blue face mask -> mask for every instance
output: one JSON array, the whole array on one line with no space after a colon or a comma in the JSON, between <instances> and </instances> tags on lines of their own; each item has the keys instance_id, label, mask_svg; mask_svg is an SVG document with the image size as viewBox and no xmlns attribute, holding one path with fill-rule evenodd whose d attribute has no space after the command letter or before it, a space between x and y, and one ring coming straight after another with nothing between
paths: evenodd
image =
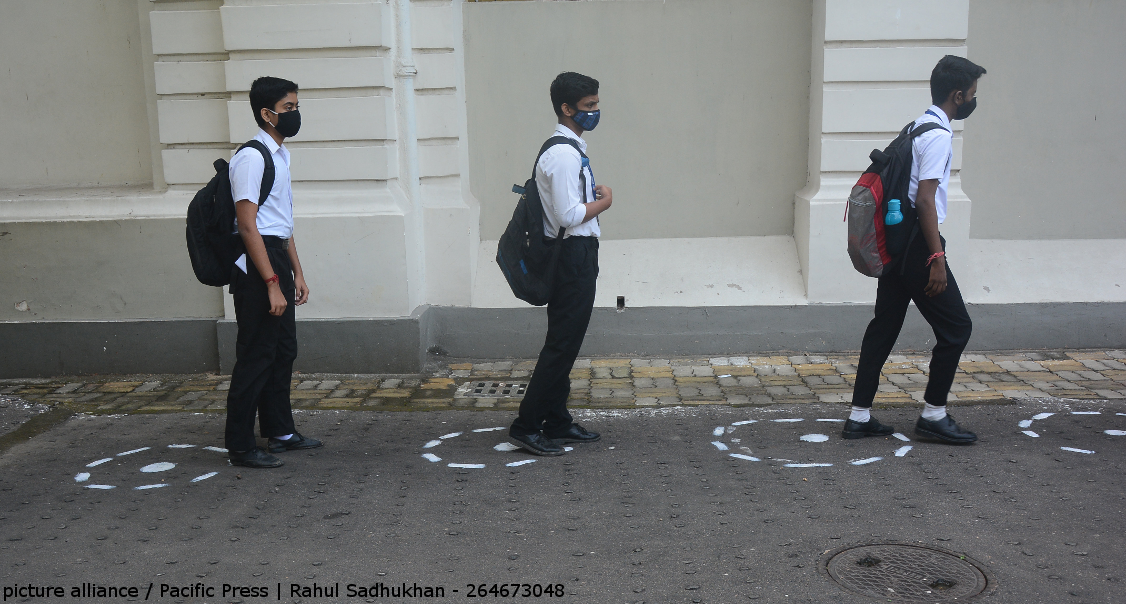
<instances>
[{"instance_id":1,"label":"blue face mask","mask_svg":"<svg viewBox=\"0 0 1126 604\"><path fill-rule=\"evenodd\" d=\"M582 111L577 112L573 119L577 125L585 131L591 131L595 129L599 122L600 118L600 109L592 112Z\"/></svg>"}]
</instances>

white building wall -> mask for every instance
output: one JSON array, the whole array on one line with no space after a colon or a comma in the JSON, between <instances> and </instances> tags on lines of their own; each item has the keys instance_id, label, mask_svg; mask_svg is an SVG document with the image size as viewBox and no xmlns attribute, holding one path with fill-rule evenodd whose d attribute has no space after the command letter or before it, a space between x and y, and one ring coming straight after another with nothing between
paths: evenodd
<instances>
[{"instance_id":1,"label":"white building wall","mask_svg":"<svg viewBox=\"0 0 1126 604\"><path fill-rule=\"evenodd\" d=\"M465 38L482 32L466 28L463 0L106 0L113 24L60 8L82 4L45 0L1 7L14 84L0 94L14 144L5 145L0 177L0 272L0 321L83 321L222 317L224 295L191 279L183 244L183 213L192 194L213 174L212 162L255 134L247 93L254 78L268 73L298 81L305 119L302 133L287 144L293 152L298 242L314 297L297 312L301 319L406 317L423 305L517 307L491 260L496 243L479 242L480 210L469 186L470 171L467 109ZM732 37L753 30L793 41L808 4L763 3L758 13L734 2L607 1L598 3L502 2L480 13L515 28L581 9L631 25L635 37L614 39L616 53L583 47L583 61L618 61L605 85L608 119L591 141L597 152L630 160L598 174L636 182L621 189L605 231L629 237L603 242L598 305L612 307L620 294L633 306L756 306L872 302L876 281L856 275L845 254L844 201L873 147L881 147L929 104L927 77L942 54L967 54L991 70L982 83L983 106L967 124L975 201L992 205L975 233L996 239L969 239L972 203L961 189L962 125L957 123L950 217L943 229L965 298L972 303L1119 302L1126 300L1125 243L1114 237L1123 205L1113 185L1123 121L1112 105L1124 83L1112 35L1081 39L1094 23L1112 30L1126 18L1120 3L981 3L908 0L819 0L812 2L808 127L784 128L800 168L787 158L786 187L801 183L801 139L808 140L808 183L794 198L791 235L788 203L761 202L763 232L754 232L719 205L671 212L687 194L666 195L660 221L644 222L660 192L645 175L691 165L673 184L681 186L716 166L695 152L701 148L749 170L778 148L770 136L754 136L760 149L732 154L728 144L678 144L649 163L631 160L659 148L668 137L657 127L680 100L639 94L637 83L672 61L680 72L710 68L696 86L703 109L757 97L771 72L759 64L787 60L786 74L805 69L805 59L771 57L764 51L735 57L714 39L696 46L713 54L694 58L629 55L677 33L668 23L711 6L710 23L736 13L758 30L732 26ZM552 120L536 116L519 146L495 144L475 156L476 178L496 179L504 207L484 219L495 237L511 209L506 186L527 172L527 158L500 157L538 143ZM567 60L559 59L531 90L522 71L470 64L474 85L486 93L507 79L528 90L527 111L545 112L547 81ZM1022 128L1012 115L1032 89L1047 90L1054 77L1068 83L1065 90L1094 90L1070 106L1068 92L1045 91L1043 128ZM1063 28L1058 53L1049 44L1025 67L1003 41L1018 27L1030 28L1029 40L1046 41L1055 21ZM93 112L67 114L67 96L48 87L56 76L90 89ZM60 43L36 53L19 53L49 29ZM506 116L486 112L479 125L503 131ZM60 68L80 49L92 58L80 69ZM61 254L60 241L82 241L79 254ZM103 40L80 35L92 27L115 34ZM1031 237L1082 237L1091 233L1103 239L1045 241ZM631 150L638 131L657 143ZM713 225L736 229L724 237L709 236ZM790 102L784 109L805 120L805 108ZM689 129L716 128L705 114ZM1093 160L1074 152L1094 140ZM671 240L690 222L692 238ZM1075 200L1066 177L1082 185ZM770 25L781 14L788 29ZM1012 146L996 142L1015 132Z\"/></svg>"}]
</instances>

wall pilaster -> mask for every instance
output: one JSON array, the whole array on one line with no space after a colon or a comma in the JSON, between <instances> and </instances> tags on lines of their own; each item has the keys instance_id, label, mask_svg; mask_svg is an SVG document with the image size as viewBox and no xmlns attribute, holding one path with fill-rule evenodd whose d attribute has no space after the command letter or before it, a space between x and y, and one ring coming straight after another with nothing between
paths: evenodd
<instances>
[{"instance_id":1,"label":"wall pilaster","mask_svg":"<svg viewBox=\"0 0 1126 604\"><path fill-rule=\"evenodd\" d=\"M795 239L810 303L871 302L877 282L854 271L846 251L845 201L853 184L869 163L868 155L873 148L884 148L905 124L916 118L930 105L929 76L935 64L945 54L965 55L969 10L968 0L954 0L939 3L920 0L818 0L814 7L813 56L811 68L810 173L808 185L795 195ZM955 122L952 173L949 188L949 213L941 231L953 247L969 239L970 199L961 191L961 122Z\"/></svg>"},{"instance_id":2,"label":"wall pilaster","mask_svg":"<svg viewBox=\"0 0 1126 604\"><path fill-rule=\"evenodd\" d=\"M299 83L303 124L300 134L285 143L292 153L297 243L314 297L300 312L306 318L406 316L423 304L469 304L477 231L476 204L462 184L465 127L459 2L427 0L269 2L265 0L161 0L150 13L160 146L164 178L172 190L192 191L214 175L211 163L257 133L247 95L254 78L269 74Z\"/></svg>"}]
</instances>

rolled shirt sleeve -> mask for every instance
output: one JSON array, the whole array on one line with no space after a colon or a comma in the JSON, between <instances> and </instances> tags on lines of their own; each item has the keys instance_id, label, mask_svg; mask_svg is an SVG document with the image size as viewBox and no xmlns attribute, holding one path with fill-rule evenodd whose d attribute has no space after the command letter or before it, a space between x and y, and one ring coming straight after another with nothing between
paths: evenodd
<instances>
[{"instance_id":1,"label":"rolled shirt sleeve","mask_svg":"<svg viewBox=\"0 0 1126 604\"><path fill-rule=\"evenodd\" d=\"M586 209L581 198L582 188L580 177L581 159L577 152L565 145L559 145L544 154L539 167L550 195L541 195L546 210L552 213L555 224L568 229L581 225L586 218ZM556 232L549 235L555 236Z\"/></svg>"}]
</instances>

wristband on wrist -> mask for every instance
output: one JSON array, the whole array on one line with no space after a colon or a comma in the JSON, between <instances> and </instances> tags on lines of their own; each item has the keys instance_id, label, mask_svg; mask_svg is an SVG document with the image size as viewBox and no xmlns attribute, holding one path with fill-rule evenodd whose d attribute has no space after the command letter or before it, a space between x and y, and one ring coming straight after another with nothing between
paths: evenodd
<instances>
[{"instance_id":1,"label":"wristband on wrist","mask_svg":"<svg viewBox=\"0 0 1126 604\"><path fill-rule=\"evenodd\" d=\"M945 252L938 252L929 256L926 263L926 266L930 266L933 261L938 258L941 258L945 256Z\"/></svg>"},{"instance_id":2,"label":"wristband on wrist","mask_svg":"<svg viewBox=\"0 0 1126 604\"><path fill-rule=\"evenodd\" d=\"M269 278L265 279L265 283L267 286L271 283L277 283L279 282L279 278L277 274L275 274Z\"/></svg>"}]
</instances>

